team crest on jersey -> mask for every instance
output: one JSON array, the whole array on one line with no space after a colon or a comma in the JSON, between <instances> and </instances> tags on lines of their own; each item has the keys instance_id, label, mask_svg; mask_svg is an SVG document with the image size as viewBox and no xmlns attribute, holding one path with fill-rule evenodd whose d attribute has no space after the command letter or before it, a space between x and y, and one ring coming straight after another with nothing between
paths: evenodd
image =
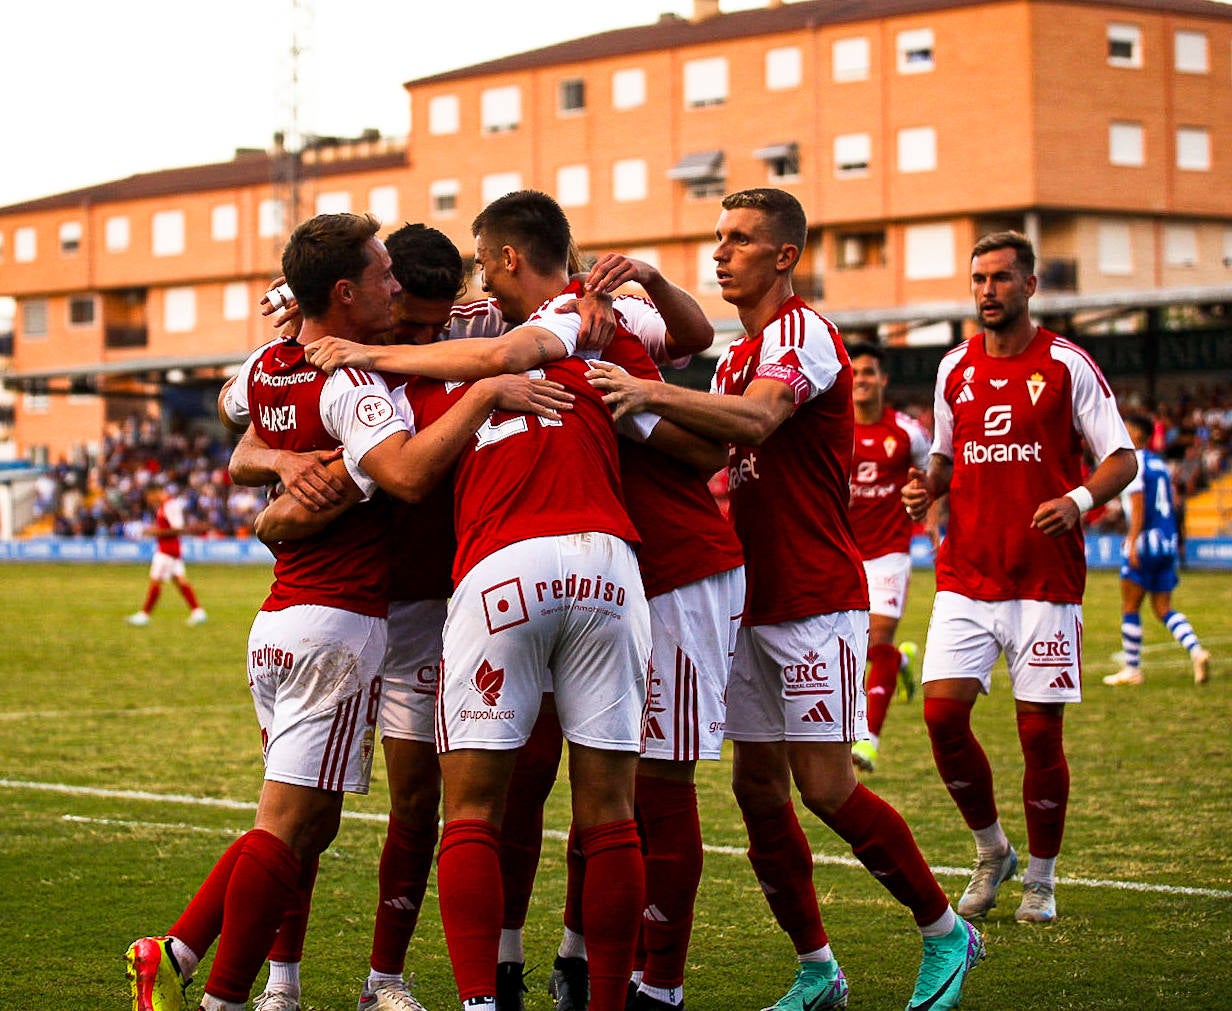
<instances>
[{"instance_id":1,"label":"team crest on jersey","mask_svg":"<svg viewBox=\"0 0 1232 1011\"><path fill-rule=\"evenodd\" d=\"M889 434L884 440L883 444L887 458L892 457L892 456L897 445L897 441L895 437Z\"/></svg>"},{"instance_id":2,"label":"team crest on jersey","mask_svg":"<svg viewBox=\"0 0 1232 1011\"><path fill-rule=\"evenodd\" d=\"M393 417L394 409L392 404L387 397L376 395L367 395L360 400L356 407L357 419L367 427L376 427L388 421Z\"/></svg>"},{"instance_id":3,"label":"team crest on jersey","mask_svg":"<svg viewBox=\"0 0 1232 1011\"><path fill-rule=\"evenodd\" d=\"M514 578L484 590L481 595L489 634L493 634L522 624L529 620L520 578Z\"/></svg>"},{"instance_id":4,"label":"team crest on jersey","mask_svg":"<svg viewBox=\"0 0 1232 1011\"><path fill-rule=\"evenodd\" d=\"M1039 372L1035 372L1026 382L1032 405L1035 406L1046 385L1044 378Z\"/></svg>"}]
</instances>

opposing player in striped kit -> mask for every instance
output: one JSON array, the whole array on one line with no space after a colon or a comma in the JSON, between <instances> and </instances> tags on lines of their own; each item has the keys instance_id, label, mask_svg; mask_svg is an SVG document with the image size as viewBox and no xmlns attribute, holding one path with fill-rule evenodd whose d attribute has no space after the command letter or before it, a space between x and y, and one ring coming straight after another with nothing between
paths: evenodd
<instances>
[{"instance_id":1,"label":"opposing player in striped kit","mask_svg":"<svg viewBox=\"0 0 1232 1011\"><path fill-rule=\"evenodd\" d=\"M1017 232L999 232L980 238L971 251L971 290L982 331L949 352L939 364L934 400L935 431L927 473L916 471L901 497L912 517L920 521L935 498L949 492L949 522L937 559L937 587L923 665L924 711L937 770L976 840L976 868L957 906L962 915L982 916L995 906L998 887L1015 874L1018 860L998 817L990 764L971 728L971 711L978 697L991 689L991 668L1001 651L1006 655L1024 764L1022 793L1030 855L1017 921L1046 924L1055 918L1055 863L1061 847L1069 795L1069 770L1062 743L1065 704L1081 701L1082 600L1086 573L1081 514L1117 495L1137 471L1133 450L1110 389L1096 365L1080 347L1032 322L1028 304L1037 287L1032 242ZM1098 464L1083 482L1082 439Z\"/></svg>"}]
</instances>

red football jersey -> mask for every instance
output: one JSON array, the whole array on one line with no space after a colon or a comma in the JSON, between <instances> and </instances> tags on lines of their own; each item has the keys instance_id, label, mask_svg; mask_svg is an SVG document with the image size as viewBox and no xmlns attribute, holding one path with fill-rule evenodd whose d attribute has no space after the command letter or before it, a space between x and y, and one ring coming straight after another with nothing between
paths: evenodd
<instances>
[{"instance_id":1,"label":"red football jersey","mask_svg":"<svg viewBox=\"0 0 1232 1011\"><path fill-rule=\"evenodd\" d=\"M246 407L257 434L271 447L299 452L347 446L357 460L404 423L397 421L384 381L369 373L345 368L329 377L306 361L303 347L294 341L276 341L254 354L236 382L246 379ZM301 540L281 542L273 546L275 580L261 610L280 610L290 606L308 604L328 606L374 617L386 617L389 580L389 502L382 493L372 500L353 506L320 533Z\"/></svg>"},{"instance_id":2,"label":"red football jersey","mask_svg":"<svg viewBox=\"0 0 1232 1011\"><path fill-rule=\"evenodd\" d=\"M907 480L910 466L926 469L929 453L929 438L921 425L909 416L887 407L875 423L864 425L856 421L850 491L850 515L856 541L865 560L910 550L913 525L902 503L900 493Z\"/></svg>"},{"instance_id":3,"label":"red football jersey","mask_svg":"<svg viewBox=\"0 0 1232 1011\"><path fill-rule=\"evenodd\" d=\"M158 530L182 529L184 525L183 504L178 498L168 498L159 507L156 513L154 525ZM180 540L178 534L169 536L157 535L157 550L173 558L180 558L182 554Z\"/></svg>"},{"instance_id":4,"label":"red football jersey","mask_svg":"<svg viewBox=\"0 0 1232 1011\"><path fill-rule=\"evenodd\" d=\"M795 393L796 411L759 447L734 445L730 448L728 482L732 516L745 553L747 591L744 625L772 624L837 611L868 609L868 596L862 562L851 527L848 506L854 420L851 365L837 328L793 294L762 332L735 340L716 369L711 392L741 396L753 379L771 379L786 384Z\"/></svg>"},{"instance_id":5,"label":"red football jersey","mask_svg":"<svg viewBox=\"0 0 1232 1011\"><path fill-rule=\"evenodd\" d=\"M575 395L574 407L555 421L522 414L494 411L472 438L471 446L460 455L454 478L454 517L458 546L454 567L455 585L481 559L509 544L537 537L594 531L612 534L635 544L639 540L622 501L615 431L609 411L596 390L584 379L587 363L575 358L549 364L543 372ZM406 393L418 429L423 429L447 412L470 385L415 378L408 383Z\"/></svg>"},{"instance_id":6,"label":"red football jersey","mask_svg":"<svg viewBox=\"0 0 1232 1011\"><path fill-rule=\"evenodd\" d=\"M1084 350L1056 334L1039 327L1031 343L1016 357L989 357L981 333L945 355L938 370L934 407L936 426L932 451L953 460L948 528L937 557L937 588L986 601L1029 599L1062 603L1081 603L1086 571L1081 523L1061 537L1046 536L1031 525L1039 504L1063 495L1082 482L1082 438L1099 461L1117 449L1133 447L1105 378Z\"/></svg>"}]
</instances>

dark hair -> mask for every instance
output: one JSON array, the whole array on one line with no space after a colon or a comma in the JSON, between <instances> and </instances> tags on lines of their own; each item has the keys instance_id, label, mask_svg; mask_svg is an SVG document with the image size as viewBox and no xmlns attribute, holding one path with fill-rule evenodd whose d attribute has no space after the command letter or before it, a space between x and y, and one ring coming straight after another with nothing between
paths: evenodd
<instances>
[{"instance_id":1,"label":"dark hair","mask_svg":"<svg viewBox=\"0 0 1232 1011\"><path fill-rule=\"evenodd\" d=\"M1033 274L1035 269L1035 252L1031 241L1023 234L1016 231L1007 230L988 234L978 240L972 250L972 258L1000 249L1014 249L1016 262L1028 276Z\"/></svg>"},{"instance_id":2,"label":"dark hair","mask_svg":"<svg viewBox=\"0 0 1232 1011\"><path fill-rule=\"evenodd\" d=\"M420 223L407 223L387 237L385 244L392 261L392 272L404 291L419 298L435 300L454 299L466 290L466 273L460 252L449 238L439 230Z\"/></svg>"},{"instance_id":3,"label":"dark hair","mask_svg":"<svg viewBox=\"0 0 1232 1011\"><path fill-rule=\"evenodd\" d=\"M1148 438L1153 434L1155 427L1155 422L1150 416L1140 413L1133 413L1125 416L1124 421L1127 427L1136 429L1141 432L1144 437Z\"/></svg>"},{"instance_id":4,"label":"dark hair","mask_svg":"<svg viewBox=\"0 0 1232 1011\"><path fill-rule=\"evenodd\" d=\"M292 233L282 254L282 271L298 302L305 319L318 319L328 311L333 286L341 279L358 280L369 263L367 245L379 229L380 223L370 214L361 215L342 213L318 215L301 223Z\"/></svg>"},{"instance_id":5,"label":"dark hair","mask_svg":"<svg viewBox=\"0 0 1232 1011\"><path fill-rule=\"evenodd\" d=\"M853 360L858 357L865 356L873 357L880 365L884 365L886 358L885 350L881 346L871 342L863 341L849 346L847 350L849 359Z\"/></svg>"},{"instance_id":6,"label":"dark hair","mask_svg":"<svg viewBox=\"0 0 1232 1011\"><path fill-rule=\"evenodd\" d=\"M532 190L522 190L509 193L490 203L472 222L472 235L477 236L482 232L490 243L498 247L507 245L513 247L538 274L547 274L566 270L569 262L571 235L568 220L557 202L547 194Z\"/></svg>"},{"instance_id":7,"label":"dark hair","mask_svg":"<svg viewBox=\"0 0 1232 1011\"><path fill-rule=\"evenodd\" d=\"M763 187L743 190L729 194L722 199L722 207L726 210L745 208L761 211L769 219L772 234L777 243L794 245L802 253L807 242L807 219L802 206L794 195L776 188Z\"/></svg>"}]
</instances>

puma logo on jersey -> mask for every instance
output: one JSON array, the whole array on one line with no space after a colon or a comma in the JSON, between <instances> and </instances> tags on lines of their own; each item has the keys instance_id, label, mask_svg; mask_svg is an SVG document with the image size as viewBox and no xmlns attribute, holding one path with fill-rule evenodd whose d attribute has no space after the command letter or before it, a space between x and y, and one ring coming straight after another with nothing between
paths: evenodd
<instances>
[{"instance_id":1,"label":"puma logo on jersey","mask_svg":"<svg viewBox=\"0 0 1232 1011\"><path fill-rule=\"evenodd\" d=\"M262 427L268 432L282 432L296 429L296 408L294 404L278 406L261 406L260 415Z\"/></svg>"}]
</instances>

